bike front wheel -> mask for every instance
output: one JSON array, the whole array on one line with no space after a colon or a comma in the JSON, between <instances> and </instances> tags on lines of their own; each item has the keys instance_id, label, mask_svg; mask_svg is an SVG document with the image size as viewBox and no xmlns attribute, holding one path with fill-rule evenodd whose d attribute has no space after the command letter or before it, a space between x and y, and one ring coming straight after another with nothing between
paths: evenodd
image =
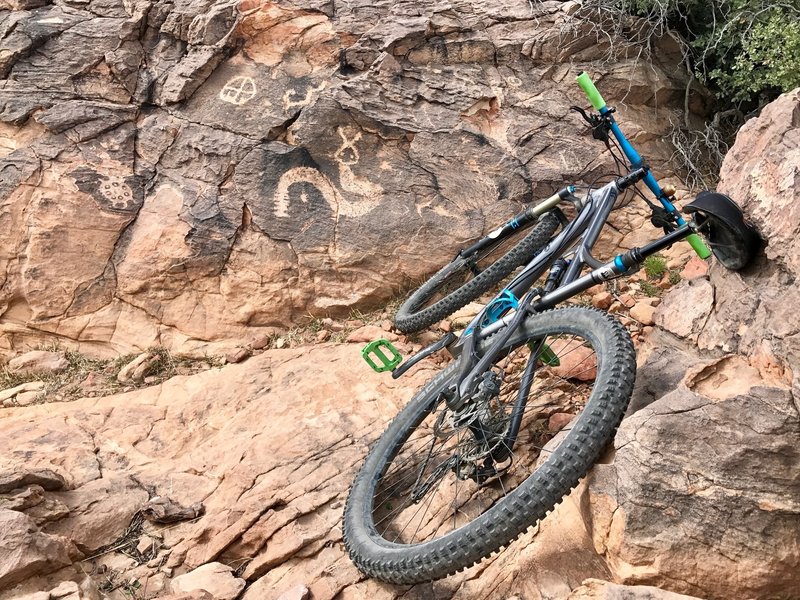
<instances>
[{"instance_id":1,"label":"bike front wheel","mask_svg":"<svg viewBox=\"0 0 800 600\"><path fill-rule=\"evenodd\" d=\"M620 423L632 393L635 371L635 354L628 332L612 316L592 309L570 307L529 316L482 379L477 391L457 412L448 408L444 395L453 383L459 362L455 361L424 386L396 417L371 450L351 488L344 513L344 541L353 561L365 574L388 582L408 584L438 579L475 564L514 539L545 516L582 478L596 461ZM509 448L509 432L516 429L516 442Z\"/></svg>"},{"instance_id":2,"label":"bike front wheel","mask_svg":"<svg viewBox=\"0 0 800 600\"><path fill-rule=\"evenodd\" d=\"M465 257L459 256L439 271L410 295L400 307L395 317L395 327L401 332L412 333L436 323L491 289L518 267L526 263L546 245L559 225L557 213L553 211L544 215L530 227L523 227L506 237L498 239L472 256Z\"/></svg>"}]
</instances>

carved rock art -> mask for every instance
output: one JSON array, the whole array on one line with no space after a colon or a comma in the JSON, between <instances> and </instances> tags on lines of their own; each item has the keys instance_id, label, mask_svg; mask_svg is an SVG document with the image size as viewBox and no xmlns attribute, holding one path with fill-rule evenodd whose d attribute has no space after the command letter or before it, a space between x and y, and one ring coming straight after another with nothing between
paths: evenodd
<instances>
[{"instance_id":1,"label":"carved rock art","mask_svg":"<svg viewBox=\"0 0 800 600\"><path fill-rule=\"evenodd\" d=\"M359 217L366 214L378 205L379 199L383 192L382 187L352 173L351 166L359 163L360 155L356 145L363 135L360 131L351 132L340 126L336 129L343 142L333 156L338 166L341 186L345 191L361 197L358 201L350 201L343 196L325 175L315 168L306 166L289 169L280 177L273 199L275 217L289 217L291 201L290 186L303 183L309 184L316 188L331 208L335 219L341 216ZM307 204L308 198L305 192L301 192L299 198L302 203Z\"/></svg>"},{"instance_id":2,"label":"carved rock art","mask_svg":"<svg viewBox=\"0 0 800 600\"><path fill-rule=\"evenodd\" d=\"M359 152L355 144L363 137L361 131L349 132L342 127L338 127L337 132L342 139L342 144L333 156L339 165L340 182L344 190L371 199L370 209L377 204L377 200L383 192L382 188L366 179L355 175L350 167L358 163L360 159Z\"/></svg>"},{"instance_id":3,"label":"carved rock art","mask_svg":"<svg viewBox=\"0 0 800 600\"><path fill-rule=\"evenodd\" d=\"M110 203L113 208L121 210L130 209L134 203L134 198L130 188L120 177L106 176L104 181L99 185L99 193Z\"/></svg>"},{"instance_id":4,"label":"carved rock art","mask_svg":"<svg viewBox=\"0 0 800 600\"><path fill-rule=\"evenodd\" d=\"M257 88L253 79L248 76L236 76L227 82L220 92L219 97L222 101L239 106L244 105L254 98L257 92Z\"/></svg>"},{"instance_id":5,"label":"carved rock art","mask_svg":"<svg viewBox=\"0 0 800 600\"><path fill-rule=\"evenodd\" d=\"M300 92L294 89L289 89L283 94L283 101L284 111L288 113L291 108L303 108L307 106L312 102L314 95L324 90L325 86L325 81L316 86L310 86L306 90L304 95L300 98Z\"/></svg>"}]
</instances>

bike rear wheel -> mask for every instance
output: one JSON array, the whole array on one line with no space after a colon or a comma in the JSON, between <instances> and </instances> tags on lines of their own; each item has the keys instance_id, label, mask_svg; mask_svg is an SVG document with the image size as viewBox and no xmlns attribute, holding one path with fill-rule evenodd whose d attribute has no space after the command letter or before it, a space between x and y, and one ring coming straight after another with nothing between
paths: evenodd
<instances>
[{"instance_id":1,"label":"bike rear wheel","mask_svg":"<svg viewBox=\"0 0 800 600\"><path fill-rule=\"evenodd\" d=\"M530 227L517 230L510 236L497 240L486 248L469 257L458 257L435 274L409 297L400 307L395 317L395 327L400 331L406 333L416 332L443 319L489 290L507 276L516 268L526 263L546 245L558 227L559 221L555 211L544 215Z\"/></svg>"},{"instance_id":2,"label":"bike rear wheel","mask_svg":"<svg viewBox=\"0 0 800 600\"><path fill-rule=\"evenodd\" d=\"M635 354L628 332L610 315L591 309L570 307L529 316L484 377L485 384L457 413L449 410L442 394L452 383L459 364L457 360L429 382L397 416L371 450L350 491L344 515L344 541L353 561L365 574L388 582L408 584L438 579L475 564L534 525L572 489L596 461L620 423L632 393L635 371ZM510 456L505 445L517 410L521 416L519 431ZM546 347L531 378L531 354L542 342ZM528 388L524 404L517 403L520 388Z\"/></svg>"}]
</instances>

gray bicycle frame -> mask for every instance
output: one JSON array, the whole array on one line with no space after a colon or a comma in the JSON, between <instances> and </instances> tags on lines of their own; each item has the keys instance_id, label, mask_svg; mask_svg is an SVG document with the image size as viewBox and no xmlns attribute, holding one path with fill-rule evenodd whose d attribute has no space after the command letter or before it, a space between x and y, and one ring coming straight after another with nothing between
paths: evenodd
<instances>
[{"instance_id":1,"label":"gray bicycle frame","mask_svg":"<svg viewBox=\"0 0 800 600\"><path fill-rule=\"evenodd\" d=\"M505 288L519 298L530 289L532 285L552 264L556 259L570 254L574 254L558 288L542 297L540 303L550 307L578 293L583 285L574 285L585 265L596 269L606 264L592 257L591 252L610 214L619 193L616 181L612 181L604 186L589 193L585 202L579 209L578 215L549 243L543 248ZM478 339L484 339L511 323L513 314L504 317L484 327L476 327L484 318L491 301L468 325L465 331L478 330Z\"/></svg>"}]
</instances>

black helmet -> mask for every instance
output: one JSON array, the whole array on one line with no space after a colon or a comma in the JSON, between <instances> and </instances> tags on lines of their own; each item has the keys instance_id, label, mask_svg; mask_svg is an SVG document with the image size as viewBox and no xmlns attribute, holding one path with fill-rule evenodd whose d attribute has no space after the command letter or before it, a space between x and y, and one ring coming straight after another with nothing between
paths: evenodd
<instances>
[{"instance_id":1,"label":"black helmet","mask_svg":"<svg viewBox=\"0 0 800 600\"><path fill-rule=\"evenodd\" d=\"M726 268L733 270L740 270L748 264L763 243L756 229L746 222L740 208L730 197L717 192L703 191L689 204L683 210L688 213L696 213L694 217L700 231L707 239L713 253Z\"/></svg>"}]
</instances>

